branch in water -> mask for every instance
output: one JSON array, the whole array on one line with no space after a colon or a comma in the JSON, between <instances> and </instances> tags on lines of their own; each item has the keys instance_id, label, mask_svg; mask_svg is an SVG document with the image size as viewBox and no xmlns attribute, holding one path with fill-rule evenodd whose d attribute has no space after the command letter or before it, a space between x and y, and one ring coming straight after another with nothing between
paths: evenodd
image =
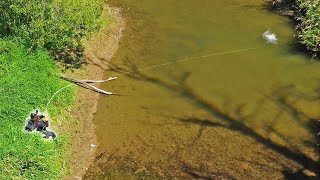
<instances>
[{"instance_id":1,"label":"branch in water","mask_svg":"<svg viewBox=\"0 0 320 180\"><path fill-rule=\"evenodd\" d=\"M116 94L111 92L105 91L90 84L88 83L98 83L114 80L118 78L116 77L109 77L108 79L104 80L85 80L77 79L70 77L62 75L60 75L60 79L61 78L68 81L72 82L82 87L86 88L91 89L100 93L108 95L114 95Z\"/></svg>"}]
</instances>

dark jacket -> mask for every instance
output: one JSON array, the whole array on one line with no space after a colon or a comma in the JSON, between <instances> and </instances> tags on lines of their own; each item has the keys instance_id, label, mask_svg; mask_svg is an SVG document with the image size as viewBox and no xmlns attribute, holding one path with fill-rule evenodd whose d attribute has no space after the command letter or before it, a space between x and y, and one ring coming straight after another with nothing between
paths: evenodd
<instances>
[{"instance_id":1,"label":"dark jacket","mask_svg":"<svg viewBox=\"0 0 320 180\"><path fill-rule=\"evenodd\" d=\"M49 125L48 121L44 121L40 120L40 121L29 120L25 127L25 130L30 132L34 130L35 128L38 131L43 131L47 129L45 128L49 126Z\"/></svg>"}]
</instances>

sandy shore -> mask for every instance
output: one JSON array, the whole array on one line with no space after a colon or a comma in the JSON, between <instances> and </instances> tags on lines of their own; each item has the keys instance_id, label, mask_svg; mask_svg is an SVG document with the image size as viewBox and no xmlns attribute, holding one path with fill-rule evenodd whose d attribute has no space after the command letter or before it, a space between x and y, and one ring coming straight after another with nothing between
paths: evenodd
<instances>
[{"instance_id":1,"label":"sandy shore","mask_svg":"<svg viewBox=\"0 0 320 180\"><path fill-rule=\"evenodd\" d=\"M83 176L94 157L95 150L98 143L95 136L95 128L93 122L93 114L96 112L99 94L87 89L77 87L76 94L75 104L68 110L71 116L71 125L66 129L64 134L69 134L70 142L67 148L67 160L71 170L72 170L71 175L64 176L64 179L79 179ZM67 72L63 74L76 78L83 79L92 79L97 80L102 79L104 74L107 69L108 61L112 58L113 54L117 51L119 42L122 35L122 31L124 26L124 21L121 17L121 10L116 8L106 7L106 21L111 21L110 25L103 29L97 34L85 43L86 48L85 51L85 55L88 63L79 69L73 69L72 72ZM96 87L99 87L99 84L95 84Z\"/></svg>"}]
</instances>

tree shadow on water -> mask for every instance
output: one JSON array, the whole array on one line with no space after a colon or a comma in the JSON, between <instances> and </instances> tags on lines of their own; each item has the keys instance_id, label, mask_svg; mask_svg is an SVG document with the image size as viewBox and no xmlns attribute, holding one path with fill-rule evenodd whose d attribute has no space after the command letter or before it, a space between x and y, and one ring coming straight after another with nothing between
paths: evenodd
<instances>
[{"instance_id":1,"label":"tree shadow on water","mask_svg":"<svg viewBox=\"0 0 320 180\"><path fill-rule=\"evenodd\" d=\"M113 64L110 66L113 71L120 72L133 79L148 82L159 86L169 91L177 94L190 102L195 106L209 113L214 119L217 119L222 122L215 122L207 119L187 118L183 118L179 119L180 122L198 125L201 127L197 136L200 137L204 128L222 127L232 131L240 133L245 136L249 137L267 148L276 152L300 165L303 168L297 172L292 172L291 170L281 171L286 179L291 179L299 175L306 177L306 174L298 174L304 170L310 171L319 178L319 163L311 157L293 146L290 145L290 141L287 142L288 145L284 145L276 142L270 138L257 132L254 128L251 127L245 122L251 117L242 115L239 113L241 106L231 112L218 106L218 103L211 101L204 97L186 83L191 73L186 73L180 77L183 78L173 81L169 81L143 73L133 64L129 62L125 62L125 67L121 67ZM314 97L300 92L292 85L278 88L268 95L264 95L266 100L273 103L278 107L279 111L275 116L273 122L277 122L283 112L291 115L293 120L307 130L310 134L314 134L314 138L316 141L320 125L316 119L309 116L304 112L298 109L291 100L288 100L293 97L297 99L309 99L313 101L320 100L318 96ZM268 129L269 133L273 133L284 139L284 135L274 129L272 125L266 129ZM316 148L316 144L311 140L309 144ZM259 106L256 111L250 115L254 116L254 113L258 113ZM190 175L197 178L197 174ZM130 73L125 73L129 71Z\"/></svg>"}]
</instances>

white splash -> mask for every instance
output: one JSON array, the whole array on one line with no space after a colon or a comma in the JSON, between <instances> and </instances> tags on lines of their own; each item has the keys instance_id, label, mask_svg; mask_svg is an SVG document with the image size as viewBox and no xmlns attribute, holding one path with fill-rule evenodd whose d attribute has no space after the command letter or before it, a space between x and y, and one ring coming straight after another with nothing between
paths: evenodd
<instances>
[{"instance_id":1,"label":"white splash","mask_svg":"<svg viewBox=\"0 0 320 180\"><path fill-rule=\"evenodd\" d=\"M97 146L94 144L89 145L93 148L95 148Z\"/></svg>"},{"instance_id":2,"label":"white splash","mask_svg":"<svg viewBox=\"0 0 320 180\"><path fill-rule=\"evenodd\" d=\"M267 42L267 43L272 44L276 44L277 43L277 39L276 34L275 34L270 31L267 31L263 33L262 36Z\"/></svg>"}]
</instances>

